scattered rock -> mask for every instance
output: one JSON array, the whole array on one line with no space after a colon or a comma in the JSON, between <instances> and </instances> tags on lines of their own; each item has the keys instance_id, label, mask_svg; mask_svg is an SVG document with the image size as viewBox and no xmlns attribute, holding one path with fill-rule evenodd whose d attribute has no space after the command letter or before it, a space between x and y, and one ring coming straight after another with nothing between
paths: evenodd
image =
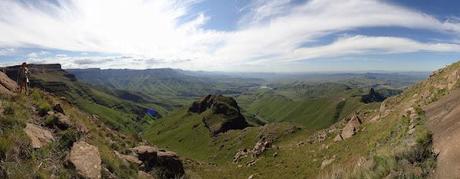
<instances>
[{"instance_id":1,"label":"scattered rock","mask_svg":"<svg viewBox=\"0 0 460 179\"><path fill-rule=\"evenodd\" d=\"M98 148L83 141L79 141L79 142L74 143L71 149L69 160L70 162L75 168L78 174L85 178L95 179L96 178L101 178L101 160Z\"/></svg>"},{"instance_id":2,"label":"scattered rock","mask_svg":"<svg viewBox=\"0 0 460 179\"><path fill-rule=\"evenodd\" d=\"M235 163L239 162L242 158L246 158L248 156L249 152L249 150L245 149L241 150L240 150L234 155L233 160L234 164Z\"/></svg>"},{"instance_id":3,"label":"scattered rock","mask_svg":"<svg viewBox=\"0 0 460 179\"><path fill-rule=\"evenodd\" d=\"M254 179L255 178L255 174L253 174L249 176L248 179Z\"/></svg>"},{"instance_id":4,"label":"scattered rock","mask_svg":"<svg viewBox=\"0 0 460 179\"><path fill-rule=\"evenodd\" d=\"M102 178L107 179L117 179L117 176L114 174L108 169L104 167L103 166L102 173Z\"/></svg>"},{"instance_id":5,"label":"scattered rock","mask_svg":"<svg viewBox=\"0 0 460 179\"><path fill-rule=\"evenodd\" d=\"M252 160L246 164L246 167L251 167L255 165L257 160L254 159Z\"/></svg>"},{"instance_id":6,"label":"scattered rock","mask_svg":"<svg viewBox=\"0 0 460 179\"><path fill-rule=\"evenodd\" d=\"M305 142L301 141L296 144L298 147L304 145L304 143Z\"/></svg>"},{"instance_id":7,"label":"scattered rock","mask_svg":"<svg viewBox=\"0 0 460 179\"><path fill-rule=\"evenodd\" d=\"M155 179L155 177L154 177L148 173L147 173L143 171L138 171L138 179Z\"/></svg>"},{"instance_id":8,"label":"scattered rock","mask_svg":"<svg viewBox=\"0 0 460 179\"><path fill-rule=\"evenodd\" d=\"M52 115L53 119L52 120L48 125L55 126L60 129L63 130L65 130L73 126L72 122L71 122L69 117L61 113L54 113L56 114Z\"/></svg>"},{"instance_id":9,"label":"scattered rock","mask_svg":"<svg viewBox=\"0 0 460 179\"><path fill-rule=\"evenodd\" d=\"M362 122L360 118L356 115L352 115L354 116L351 118L343 129L341 135L343 139L346 139L351 137L357 133Z\"/></svg>"},{"instance_id":10,"label":"scattered rock","mask_svg":"<svg viewBox=\"0 0 460 179\"><path fill-rule=\"evenodd\" d=\"M410 135L414 133L415 132L415 128L413 128L409 130L408 133Z\"/></svg>"},{"instance_id":11,"label":"scattered rock","mask_svg":"<svg viewBox=\"0 0 460 179\"><path fill-rule=\"evenodd\" d=\"M256 157L257 157L261 154L268 148L271 146L272 142L271 140L267 140L266 138L263 138L259 140L256 144L252 150L252 154Z\"/></svg>"},{"instance_id":12,"label":"scattered rock","mask_svg":"<svg viewBox=\"0 0 460 179\"><path fill-rule=\"evenodd\" d=\"M84 124L78 123L75 125L77 130L80 134L85 134L89 133L89 130Z\"/></svg>"},{"instance_id":13,"label":"scattered rock","mask_svg":"<svg viewBox=\"0 0 460 179\"><path fill-rule=\"evenodd\" d=\"M119 152L115 151L114 152L119 158L128 162L136 166L138 166L142 164L142 160L141 162L137 157L129 155L120 154Z\"/></svg>"},{"instance_id":14,"label":"scattered rock","mask_svg":"<svg viewBox=\"0 0 460 179\"><path fill-rule=\"evenodd\" d=\"M374 122L376 122L381 118L379 117L381 116L377 115L373 117L368 121L372 123Z\"/></svg>"},{"instance_id":15,"label":"scattered rock","mask_svg":"<svg viewBox=\"0 0 460 179\"><path fill-rule=\"evenodd\" d=\"M24 131L31 141L32 148L40 148L44 146L53 141L54 141L54 138L51 132L36 125L35 124L27 123L25 128Z\"/></svg>"},{"instance_id":16,"label":"scattered rock","mask_svg":"<svg viewBox=\"0 0 460 179\"><path fill-rule=\"evenodd\" d=\"M334 138L334 142L338 142L343 140L343 136L342 138L341 134L339 134Z\"/></svg>"},{"instance_id":17,"label":"scattered rock","mask_svg":"<svg viewBox=\"0 0 460 179\"><path fill-rule=\"evenodd\" d=\"M328 159L323 161L321 165L321 169L323 169L334 162L335 160L335 156L334 158Z\"/></svg>"},{"instance_id":18,"label":"scattered rock","mask_svg":"<svg viewBox=\"0 0 460 179\"><path fill-rule=\"evenodd\" d=\"M233 158L233 162L237 163L238 162L243 158L250 156L253 158L257 158L259 156L270 147L271 147L272 143L272 141L264 137L258 141L255 145L253 149L250 150L246 149L241 150L236 153ZM276 154L277 156L277 153Z\"/></svg>"},{"instance_id":19,"label":"scattered rock","mask_svg":"<svg viewBox=\"0 0 460 179\"><path fill-rule=\"evenodd\" d=\"M331 133L336 130L334 129L332 130L323 130L319 131L312 135L308 137L307 142L307 143L311 144L315 143L319 143L323 142L327 139L328 133ZM301 144L299 142L298 147L299 145L303 145L303 143Z\"/></svg>"}]
</instances>

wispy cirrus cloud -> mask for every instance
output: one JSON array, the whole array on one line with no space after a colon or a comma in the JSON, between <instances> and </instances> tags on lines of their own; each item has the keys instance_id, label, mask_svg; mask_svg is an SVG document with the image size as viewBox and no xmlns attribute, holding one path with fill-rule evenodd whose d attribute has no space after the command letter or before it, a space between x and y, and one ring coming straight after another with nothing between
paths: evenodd
<instances>
[{"instance_id":1,"label":"wispy cirrus cloud","mask_svg":"<svg viewBox=\"0 0 460 179\"><path fill-rule=\"evenodd\" d=\"M451 52L458 51L459 43L454 41L434 42L423 42L405 37L377 36L365 36L358 34L347 37L338 38L329 44L313 45L318 41L333 34L344 33L351 30L367 28L392 27L427 30L456 37L460 36L460 23L454 19L442 21L428 14L378 0L311 0L300 4L287 0L278 0L254 1L247 6L236 29L232 31L221 31L203 28L212 16L202 12L193 12L193 6L201 2L196 0L103 0L99 1L87 0L57 0L58 4L45 1L26 3L18 1L6 0L0 2L0 47L13 48L36 47L72 51L114 53L122 55L141 57L142 60L126 59L119 59L115 56L71 57L40 58L41 62L61 62L67 67L102 67L113 68L120 67L145 68L157 65L196 69L234 70L233 66L241 67L245 64L255 64L269 61L275 63L287 63L295 61L363 54L387 53L440 52ZM183 17L193 17L185 21ZM115 59L109 61L107 57Z\"/></svg>"}]
</instances>

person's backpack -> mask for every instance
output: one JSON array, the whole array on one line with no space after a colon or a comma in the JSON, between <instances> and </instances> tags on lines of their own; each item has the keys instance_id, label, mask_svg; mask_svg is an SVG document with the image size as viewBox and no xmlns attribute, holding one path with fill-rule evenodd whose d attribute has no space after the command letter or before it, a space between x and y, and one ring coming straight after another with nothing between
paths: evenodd
<instances>
[{"instance_id":1,"label":"person's backpack","mask_svg":"<svg viewBox=\"0 0 460 179\"><path fill-rule=\"evenodd\" d=\"M27 83L31 82L29 80L30 76L30 72L28 68L26 66L25 70L24 74L25 72L26 83Z\"/></svg>"}]
</instances>

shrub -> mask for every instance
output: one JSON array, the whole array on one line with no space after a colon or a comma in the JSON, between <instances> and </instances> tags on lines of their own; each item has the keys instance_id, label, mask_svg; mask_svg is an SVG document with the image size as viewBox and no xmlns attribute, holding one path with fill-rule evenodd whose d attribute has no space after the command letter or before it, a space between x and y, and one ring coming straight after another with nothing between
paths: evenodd
<instances>
[{"instance_id":1,"label":"shrub","mask_svg":"<svg viewBox=\"0 0 460 179\"><path fill-rule=\"evenodd\" d=\"M38 112L40 116L44 116L51 110L51 106L46 102L42 102L42 103L38 105Z\"/></svg>"},{"instance_id":2,"label":"shrub","mask_svg":"<svg viewBox=\"0 0 460 179\"><path fill-rule=\"evenodd\" d=\"M64 131L63 130L62 135L59 141L59 146L62 148L68 149L72 147L73 143L77 141L81 138L81 134L77 131L73 129L69 129L69 130Z\"/></svg>"}]
</instances>

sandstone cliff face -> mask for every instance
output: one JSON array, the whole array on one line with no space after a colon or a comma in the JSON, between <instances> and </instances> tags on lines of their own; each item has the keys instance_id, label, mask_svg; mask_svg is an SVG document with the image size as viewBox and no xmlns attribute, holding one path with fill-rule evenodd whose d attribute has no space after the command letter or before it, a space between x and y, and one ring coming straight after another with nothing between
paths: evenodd
<instances>
[{"instance_id":1,"label":"sandstone cliff face","mask_svg":"<svg viewBox=\"0 0 460 179\"><path fill-rule=\"evenodd\" d=\"M240 109L235 99L230 97L226 97L221 95L209 95L197 101L195 101L189 109L189 112L201 114L203 117L203 122L213 135L216 135L223 132L234 129L242 129L248 126L246 120L242 114L241 115Z\"/></svg>"},{"instance_id":2,"label":"sandstone cliff face","mask_svg":"<svg viewBox=\"0 0 460 179\"><path fill-rule=\"evenodd\" d=\"M15 92L18 88L18 87L17 83L8 77L5 73L1 72L0 73L0 95L7 96L13 96Z\"/></svg>"}]
</instances>

